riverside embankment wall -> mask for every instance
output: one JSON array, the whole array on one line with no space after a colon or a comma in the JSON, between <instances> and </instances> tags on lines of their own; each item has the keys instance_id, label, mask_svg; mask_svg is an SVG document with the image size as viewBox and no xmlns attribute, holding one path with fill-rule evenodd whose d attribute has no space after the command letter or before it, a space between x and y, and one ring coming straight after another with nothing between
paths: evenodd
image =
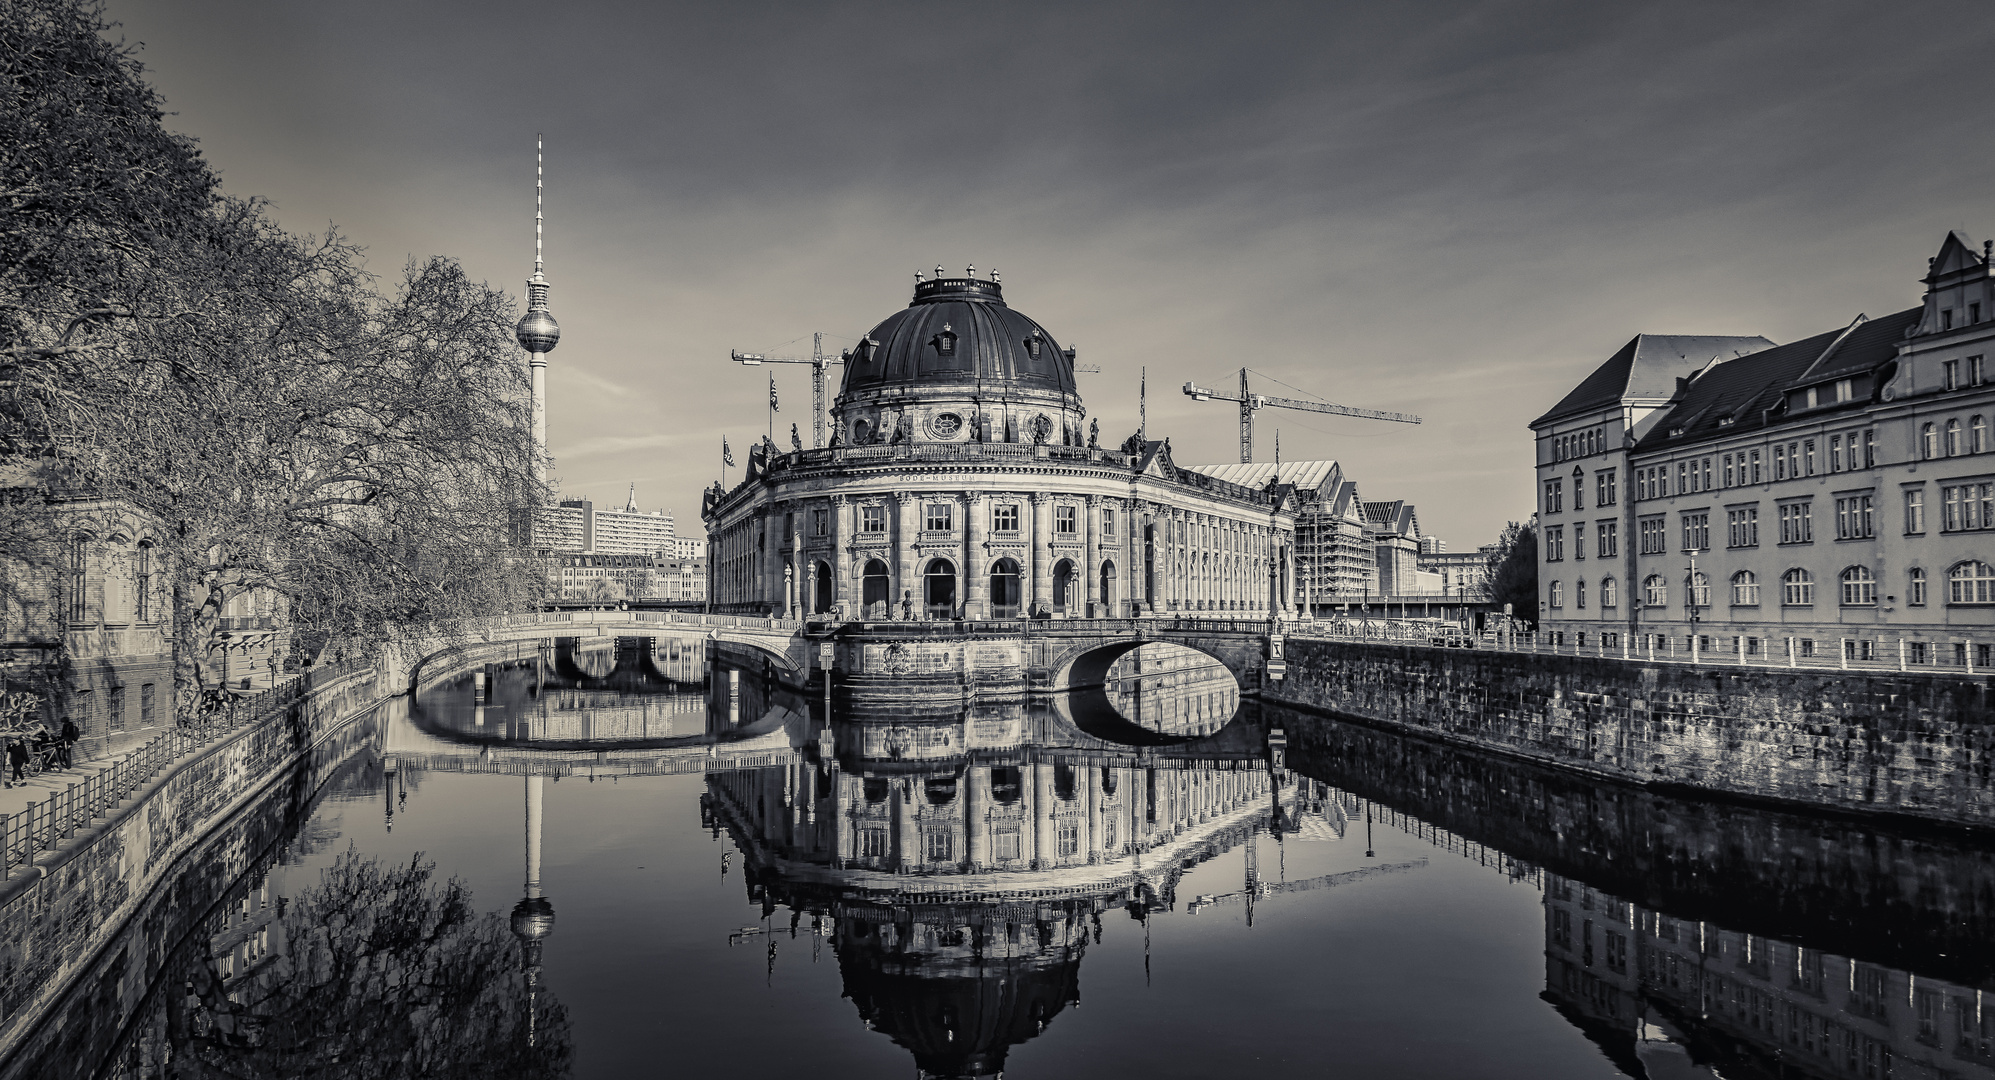
<instances>
[{"instance_id":1,"label":"riverside embankment wall","mask_svg":"<svg viewBox=\"0 0 1995 1080\"><path fill-rule=\"evenodd\" d=\"M201 846L215 829L293 773L297 766L326 764L351 752L350 725L395 690L374 668L313 672L294 693L273 697L271 709L204 742L196 742L114 807L0 882L0 1061L14 1054L30 1036L39 1041L62 1036L49 1028L50 1012L77 972L84 970L131 925L173 900L157 890L184 857ZM241 850L225 856L239 861Z\"/></svg>"},{"instance_id":2,"label":"riverside embankment wall","mask_svg":"<svg viewBox=\"0 0 1995 1080\"><path fill-rule=\"evenodd\" d=\"M1887 812L1950 823L1995 826L1995 677L1901 673L1838 673L1690 665L1387 644L1290 639L1287 678L1263 694L1269 699L1344 715L1389 728L1624 781L1685 786L1702 790L1852 811Z\"/></svg>"}]
</instances>

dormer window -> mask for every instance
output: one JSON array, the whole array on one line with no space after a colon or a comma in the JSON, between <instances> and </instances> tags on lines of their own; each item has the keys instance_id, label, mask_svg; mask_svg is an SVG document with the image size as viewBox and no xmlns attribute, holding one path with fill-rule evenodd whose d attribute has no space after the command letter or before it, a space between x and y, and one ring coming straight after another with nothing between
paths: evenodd
<instances>
[{"instance_id":1,"label":"dormer window","mask_svg":"<svg viewBox=\"0 0 1995 1080\"><path fill-rule=\"evenodd\" d=\"M953 331L950 324L946 323L943 329L934 339L934 343L940 356L951 356L955 355L957 336Z\"/></svg>"},{"instance_id":2,"label":"dormer window","mask_svg":"<svg viewBox=\"0 0 1995 1080\"><path fill-rule=\"evenodd\" d=\"M868 337L860 340L853 351L861 362L870 362L880 343Z\"/></svg>"},{"instance_id":3,"label":"dormer window","mask_svg":"<svg viewBox=\"0 0 1995 1080\"><path fill-rule=\"evenodd\" d=\"M1814 387L1809 387L1806 391L1806 407L1811 409L1817 407L1819 403L1818 396L1818 388Z\"/></svg>"},{"instance_id":4,"label":"dormer window","mask_svg":"<svg viewBox=\"0 0 1995 1080\"><path fill-rule=\"evenodd\" d=\"M1036 329L1031 335L1026 338L1024 344L1030 357L1036 359L1040 357L1043 344L1043 335Z\"/></svg>"},{"instance_id":5,"label":"dormer window","mask_svg":"<svg viewBox=\"0 0 1995 1080\"><path fill-rule=\"evenodd\" d=\"M1952 329L1953 323L1953 313L1950 308L1940 310L1940 329L1944 331Z\"/></svg>"},{"instance_id":6,"label":"dormer window","mask_svg":"<svg viewBox=\"0 0 1995 1080\"><path fill-rule=\"evenodd\" d=\"M1850 378L1839 379L1835 384L1835 401L1840 402L1847 402L1853 399L1853 382Z\"/></svg>"}]
</instances>

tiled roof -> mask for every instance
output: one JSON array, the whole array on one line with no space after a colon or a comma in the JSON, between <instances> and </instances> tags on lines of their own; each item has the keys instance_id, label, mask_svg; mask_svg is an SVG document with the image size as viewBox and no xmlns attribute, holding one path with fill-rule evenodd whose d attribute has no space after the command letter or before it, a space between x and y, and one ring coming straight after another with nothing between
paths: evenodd
<instances>
[{"instance_id":1,"label":"tiled roof","mask_svg":"<svg viewBox=\"0 0 1995 1080\"><path fill-rule=\"evenodd\" d=\"M1908 327L1916 323L1924 308L1913 308L1847 328L1839 328L1720 365L1693 382L1674 406L1637 445L1637 452L1656 449L1713 435L1722 429L1729 433L1769 427L1768 411L1783 401L1786 391L1798 385L1839 377L1850 372L1871 370L1894 358Z\"/></svg>"},{"instance_id":2,"label":"tiled roof","mask_svg":"<svg viewBox=\"0 0 1995 1080\"><path fill-rule=\"evenodd\" d=\"M1674 393L1676 379L1700 371L1715 358L1722 362L1770 348L1774 343L1761 336L1698 335L1641 335L1636 336L1593 372L1555 406L1533 422L1533 427L1565 416L1611 406L1625 398L1662 402Z\"/></svg>"}]
</instances>

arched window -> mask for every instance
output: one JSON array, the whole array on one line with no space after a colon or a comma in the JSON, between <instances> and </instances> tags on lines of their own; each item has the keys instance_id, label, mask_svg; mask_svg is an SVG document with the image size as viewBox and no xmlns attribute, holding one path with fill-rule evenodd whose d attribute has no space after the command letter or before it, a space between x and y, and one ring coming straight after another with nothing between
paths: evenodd
<instances>
[{"instance_id":1,"label":"arched window","mask_svg":"<svg viewBox=\"0 0 1995 1080\"><path fill-rule=\"evenodd\" d=\"M862 605L865 618L875 620L889 618L891 604L889 572L885 563L878 559L871 559L865 564L862 574Z\"/></svg>"},{"instance_id":2,"label":"arched window","mask_svg":"<svg viewBox=\"0 0 1995 1080\"><path fill-rule=\"evenodd\" d=\"M1874 576L1868 568L1863 566L1852 566L1845 569L1840 575L1841 593L1841 604L1845 606L1874 606L1876 602L1876 585Z\"/></svg>"},{"instance_id":3,"label":"arched window","mask_svg":"<svg viewBox=\"0 0 1995 1080\"><path fill-rule=\"evenodd\" d=\"M1922 457L1929 460L1937 458L1939 454L1939 438L1934 424L1929 422L1922 425L1921 430Z\"/></svg>"},{"instance_id":4,"label":"arched window","mask_svg":"<svg viewBox=\"0 0 1995 1080\"><path fill-rule=\"evenodd\" d=\"M1732 597L1731 603L1736 606L1757 606L1759 602L1759 586L1753 572L1741 570L1731 578Z\"/></svg>"},{"instance_id":5,"label":"arched window","mask_svg":"<svg viewBox=\"0 0 1995 1080\"><path fill-rule=\"evenodd\" d=\"M1971 417L1969 424L1970 433L1969 444L1970 452L1977 454L1987 452L1987 424L1985 419L1980 413Z\"/></svg>"},{"instance_id":6,"label":"arched window","mask_svg":"<svg viewBox=\"0 0 1995 1080\"><path fill-rule=\"evenodd\" d=\"M1644 606L1651 608L1658 608L1667 606L1667 590L1666 581L1660 574L1653 574L1644 579Z\"/></svg>"},{"instance_id":7,"label":"arched window","mask_svg":"<svg viewBox=\"0 0 1995 1080\"><path fill-rule=\"evenodd\" d=\"M1786 572L1782 577L1783 591L1783 604L1789 606L1806 606L1814 604L1813 577L1806 569L1794 568Z\"/></svg>"},{"instance_id":8,"label":"arched window","mask_svg":"<svg viewBox=\"0 0 1995 1080\"><path fill-rule=\"evenodd\" d=\"M1549 606L1553 608L1559 608L1563 606L1564 596L1563 583L1559 581L1552 581L1549 587Z\"/></svg>"},{"instance_id":9,"label":"arched window","mask_svg":"<svg viewBox=\"0 0 1995 1080\"><path fill-rule=\"evenodd\" d=\"M1599 593L1599 603L1601 608L1616 608L1618 600L1616 581L1613 577L1606 577L1600 582Z\"/></svg>"},{"instance_id":10,"label":"arched window","mask_svg":"<svg viewBox=\"0 0 1995 1080\"><path fill-rule=\"evenodd\" d=\"M1908 595L1908 605L1925 605L1927 601L1927 575L1923 568L1914 567L1909 572Z\"/></svg>"},{"instance_id":11,"label":"arched window","mask_svg":"<svg viewBox=\"0 0 1995 1080\"><path fill-rule=\"evenodd\" d=\"M1708 575L1702 571L1697 571L1689 577L1688 585L1690 598L1689 603L1695 607L1710 607L1710 588Z\"/></svg>"},{"instance_id":12,"label":"arched window","mask_svg":"<svg viewBox=\"0 0 1995 1080\"><path fill-rule=\"evenodd\" d=\"M1945 427L1945 452L1948 457L1957 456L1963 452L1961 441L1961 425L1958 418L1947 420Z\"/></svg>"},{"instance_id":13,"label":"arched window","mask_svg":"<svg viewBox=\"0 0 1995 1080\"><path fill-rule=\"evenodd\" d=\"M1586 607L1586 582L1582 579L1575 582L1575 605L1577 609L1584 610Z\"/></svg>"},{"instance_id":14,"label":"arched window","mask_svg":"<svg viewBox=\"0 0 1995 1080\"><path fill-rule=\"evenodd\" d=\"M86 621L88 610L87 590L90 553L90 544L87 537L79 535L72 539L67 561L66 574L68 585L67 607L69 623L81 623Z\"/></svg>"},{"instance_id":15,"label":"arched window","mask_svg":"<svg viewBox=\"0 0 1995 1080\"><path fill-rule=\"evenodd\" d=\"M1971 560L1956 564L1949 572L1949 604L1978 604L1995 603L1995 567L1983 562Z\"/></svg>"}]
</instances>

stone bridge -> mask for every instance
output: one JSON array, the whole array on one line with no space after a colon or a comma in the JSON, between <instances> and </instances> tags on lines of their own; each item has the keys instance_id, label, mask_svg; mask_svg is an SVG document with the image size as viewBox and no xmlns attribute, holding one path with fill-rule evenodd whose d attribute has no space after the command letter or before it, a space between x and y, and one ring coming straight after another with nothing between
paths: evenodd
<instances>
[{"instance_id":1,"label":"stone bridge","mask_svg":"<svg viewBox=\"0 0 1995 1080\"><path fill-rule=\"evenodd\" d=\"M1219 661L1233 676L1243 694L1258 694L1282 669L1269 663L1271 650L1278 660L1280 638L1271 638L1268 621L1200 618L1143 618L922 622L862 622L805 631L814 645L833 644L837 681L850 690L933 694L1057 693L1101 687L1115 661L1147 643L1168 643L1186 647Z\"/></svg>"}]
</instances>

